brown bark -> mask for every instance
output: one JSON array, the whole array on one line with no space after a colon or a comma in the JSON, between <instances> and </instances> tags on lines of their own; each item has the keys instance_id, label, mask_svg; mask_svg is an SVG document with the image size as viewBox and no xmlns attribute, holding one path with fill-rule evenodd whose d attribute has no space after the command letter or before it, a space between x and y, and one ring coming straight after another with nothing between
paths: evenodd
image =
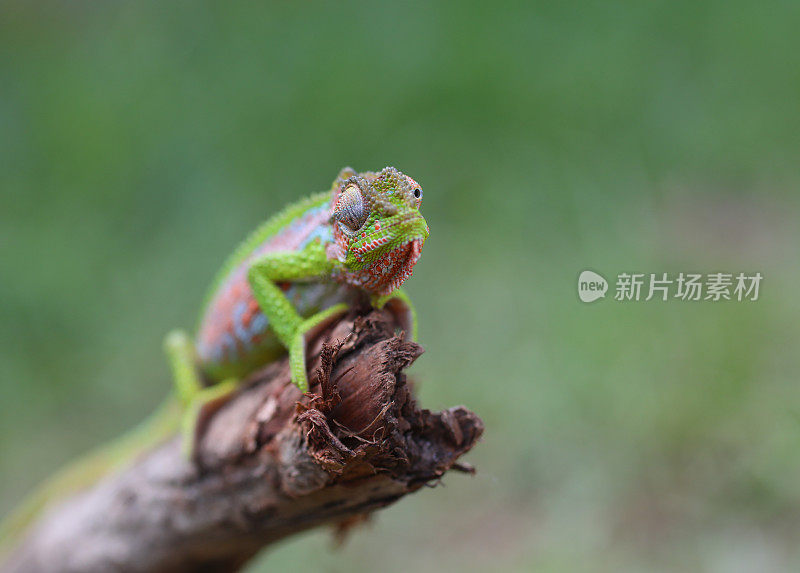
<instances>
[{"instance_id":1,"label":"brown bark","mask_svg":"<svg viewBox=\"0 0 800 573\"><path fill-rule=\"evenodd\" d=\"M198 463L188 463L180 453L180 438L171 439L81 494L75 496L44 515L7 563L9 571L236 571L263 547L295 533L324 524L337 524L343 529L365 516L438 479L450 468L469 471L470 467L456 463L459 456L471 449L483 432L482 420L462 406L435 413L417 407L403 370L423 352L419 346L396 337L390 313L375 311L366 316L351 316L332 326L318 338L311 353L313 394L304 396L290 383L287 361L278 362L253 375L229 401L207 415L199 434Z\"/></svg>"}]
</instances>

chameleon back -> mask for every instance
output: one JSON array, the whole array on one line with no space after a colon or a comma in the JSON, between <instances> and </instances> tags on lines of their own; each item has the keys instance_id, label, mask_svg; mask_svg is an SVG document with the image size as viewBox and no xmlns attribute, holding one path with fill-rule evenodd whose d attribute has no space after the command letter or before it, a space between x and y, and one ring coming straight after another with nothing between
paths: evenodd
<instances>
[{"instance_id":1,"label":"chameleon back","mask_svg":"<svg viewBox=\"0 0 800 573\"><path fill-rule=\"evenodd\" d=\"M319 241L325 244L331 241L329 194L322 194L293 206L270 220L255 232L232 257L224 267L216 282L201 318L196 338L199 366L211 383L230 377L240 377L283 355L286 351L272 331L268 319L262 312L253 296L247 277L250 264L266 253L300 251L312 241ZM279 285L301 316L306 317L344 300L350 295L348 287L331 281L321 282L285 282Z\"/></svg>"}]
</instances>

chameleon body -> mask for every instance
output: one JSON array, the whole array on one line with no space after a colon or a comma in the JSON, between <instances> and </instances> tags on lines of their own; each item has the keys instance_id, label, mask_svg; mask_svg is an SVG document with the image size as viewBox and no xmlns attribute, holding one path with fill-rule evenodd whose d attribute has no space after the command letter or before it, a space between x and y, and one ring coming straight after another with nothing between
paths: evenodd
<instances>
[{"instance_id":1,"label":"chameleon body","mask_svg":"<svg viewBox=\"0 0 800 573\"><path fill-rule=\"evenodd\" d=\"M349 168L342 169L330 192L318 194L291 206L262 225L231 256L218 275L207 298L193 346L184 333L176 332L167 337L166 348L180 394L186 402L203 402L218 396L220 389L201 395L205 387L228 384L289 351L293 382L305 392L308 388L304 354L306 335L345 310L356 297L366 294L378 308L393 298L400 300L410 316L412 335L415 328L412 309L407 297L397 289L411 273L430 230L420 212L423 191L417 182L390 166L379 172L357 173Z\"/></svg>"},{"instance_id":2,"label":"chameleon body","mask_svg":"<svg viewBox=\"0 0 800 573\"><path fill-rule=\"evenodd\" d=\"M320 194L293 207L287 215L279 218L280 229L273 234L265 233L263 238L256 232L259 241L245 252L237 253L225 267L225 272L217 280L201 318L195 341L199 368L214 383L231 376L240 377L286 352L270 327L270 319L264 314L254 296L248 280L248 270L253 262L272 253L290 252L301 253L313 240L328 245L333 239L330 224L329 194ZM332 281L319 280L311 282L278 282L277 285L302 318L346 301L349 293L343 286Z\"/></svg>"},{"instance_id":3,"label":"chameleon body","mask_svg":"<svg viewBox=\"0 0 800 573\"><path fill-rule=\"evenodd\" d=\"M182 422L186 454L193 454L195 430L206 405L227 397L243 376L289 352L292 380L303 392L308 390L305 356L306 337L343 313L357 298L367 298L375 308L387 305L414 339L416 335L416 317L411 303L399 287L409 277L430 231L420 212L423 191L417 182L390 166L380 171L357 173L348 167L341 171L328 192L319 193L290 206L264 223L233 252L218 274L205 301L194 341L184 331L172 331L164 341L177 392L150 419L120 440L96 451L61 471L30 498L0 526L0 541L10 541L12 534L19 534L38 512L53 499L77 490L145 449L150 443L164 439Z\"/></svg>"}]
</instances>

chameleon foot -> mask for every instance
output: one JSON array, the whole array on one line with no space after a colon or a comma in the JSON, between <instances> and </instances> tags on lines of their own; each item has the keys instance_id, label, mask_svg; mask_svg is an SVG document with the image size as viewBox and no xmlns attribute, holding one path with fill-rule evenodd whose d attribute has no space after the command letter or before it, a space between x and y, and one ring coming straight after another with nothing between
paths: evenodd
<instances>
[{"instance_id":1,"label":"chameleon foot","mask_svg":"<svg viewBox=\"0 0 800 573\"><path fill-rule=\"evenodd\" d=\"M209 417L214 413L230 399L238 384L237 379L228 379L212 386L199 390L192 399L182 417L181 423L182 445L182 452L187 459L197 461L197 455L200 435Z\"/></svg>"},{"instance_id":2,"label":"chameleon foot","mask_svg":"<svg viewBox=\"0 0 800 573\"><path fill-rule=\"evenodd\" d=\"M307 338L312 338L314 334L318 332L328 325L336 318L348 312L348 305L344 303L339 303L304 320L300 324L292 340L289 348L290 356L290 368L293 381L304 394L309 389L306 370L306 359L305 350Z\"/></svg>"},{"instance_id":3,"label":"chameleon foot","mask_svg":"<svg viewBox=\"0 0 800 573\"><path fill-rule=\"evenodd\" d=\"M410 299L406 293L400 289L397 289L390 294L375 298L372 303L375 308L380 309L385 307L395 318L402 327L406 334L405 338L414 342L418 340L417 318L416 311Z\"/></svg>"}]
</instances>

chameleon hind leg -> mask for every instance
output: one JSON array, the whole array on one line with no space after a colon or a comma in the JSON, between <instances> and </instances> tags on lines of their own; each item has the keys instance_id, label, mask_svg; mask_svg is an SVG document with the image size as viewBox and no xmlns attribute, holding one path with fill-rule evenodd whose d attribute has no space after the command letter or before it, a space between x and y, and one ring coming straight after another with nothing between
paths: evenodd
<instances>
[{"instance_id":1,"label":"chameleon hind leg","mask_svg":"<svg viewBox=\"0 0 800 573\"><path fill-rule=\"evenodd\" d=\"M307 318L302 318L278 286L277 282L297 280L312 280L323 275L330 270L331 264L328 260L322 247L318 244L313 243L302 252L271 253L254 263L248 271L248 280L254 296L262 311L267 318L274 333L289 352L292 381L304 392L308 391L305 350L307 338L338 316L346 312L349 307L344 303L336 304Z\"/></svg>"},{"instance_id":2,"label":"chameleon hind leg","mask_svg":"<svg viewBox=\"0 0 800 573\"><path fill-rule=\"evenodd\" d=\"M194 346L186 332L178 330L169 333L165 339L164 346L173 376L176 392L183 409L181 424L182 444L183 454L190 459L196 455L199 433L208 417L228 400L237 386L237 380L229 379L210 386L204 386L197 370Z\"/></svg>"}]
</instances>

